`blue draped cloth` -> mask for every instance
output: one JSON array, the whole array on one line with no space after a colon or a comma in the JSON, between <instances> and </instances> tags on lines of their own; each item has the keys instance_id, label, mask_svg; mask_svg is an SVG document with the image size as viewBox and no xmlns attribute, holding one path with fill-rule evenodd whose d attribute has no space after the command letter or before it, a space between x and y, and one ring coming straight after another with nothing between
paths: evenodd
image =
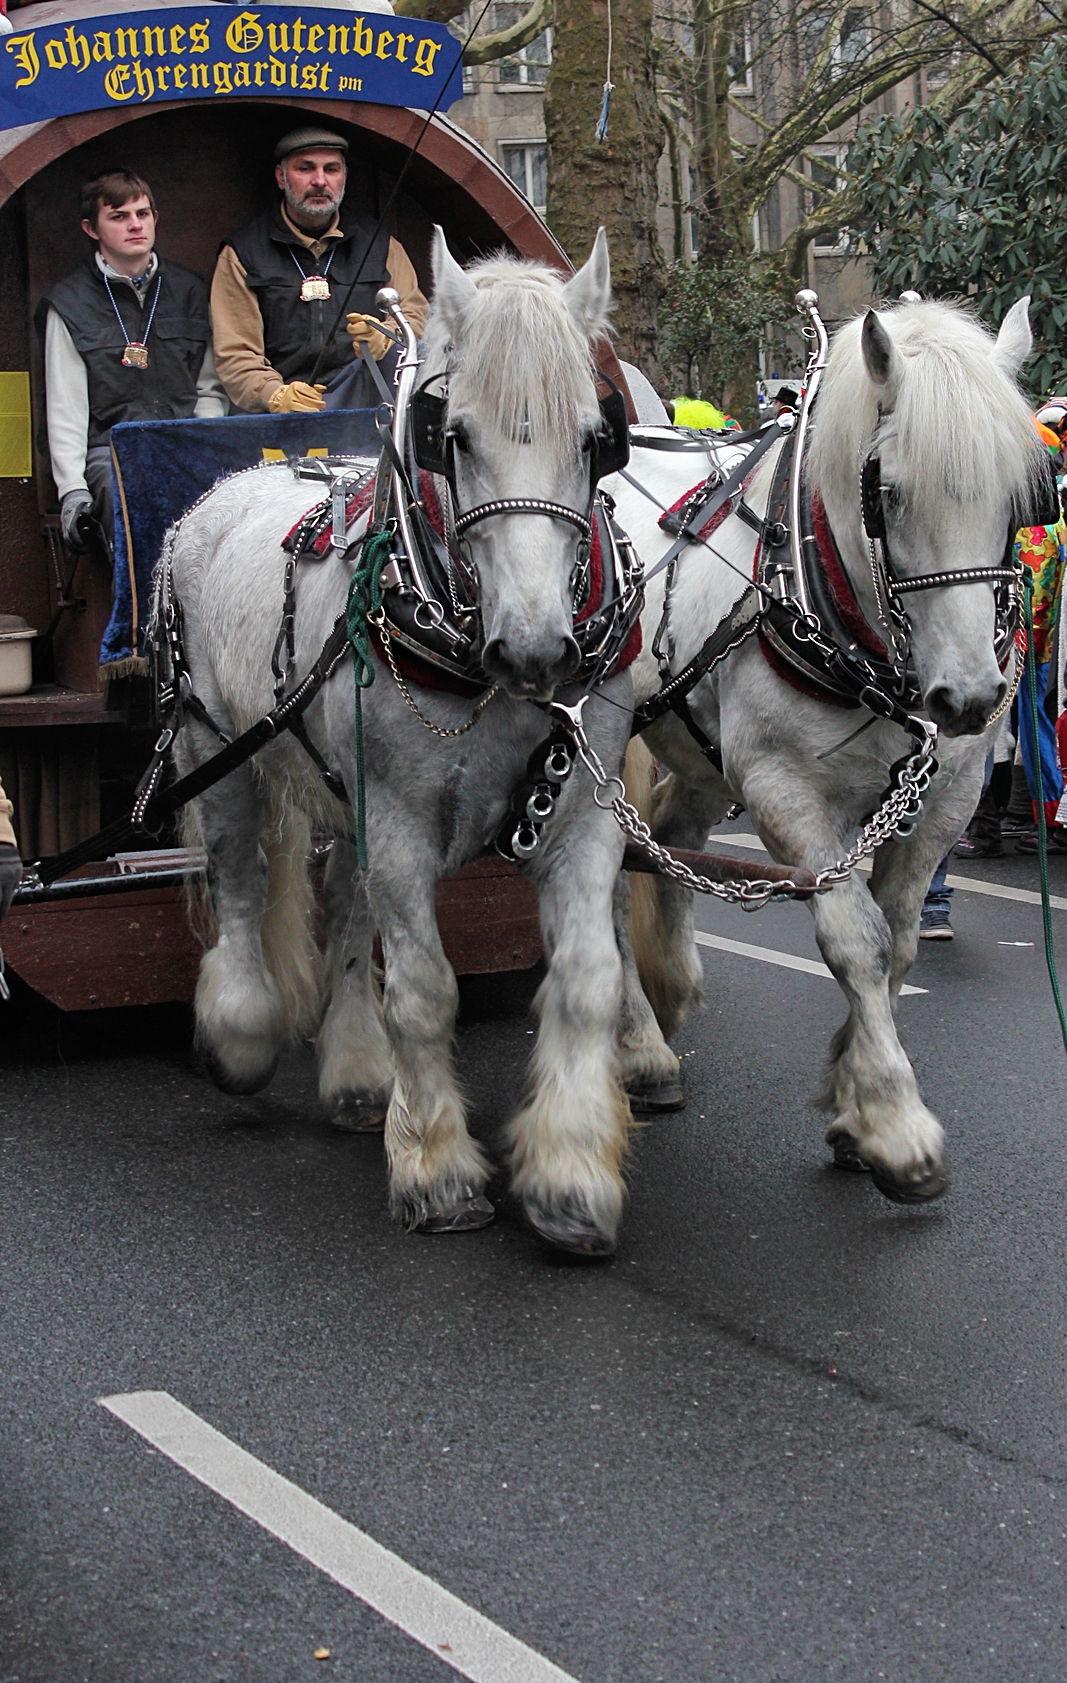
<instances>
[{"instance_id":1,"label":"blue draped cloth","mask_svg":"<svg viewBox=\"0 0 1067 1683\"><path fill-rule=\"evenodd\" d=\"M153 575L166 530L221 479L261 461L315 455L378 454L380 443L374 424L375 409L348 410L332 409L310 414L288 414L126 423L114 427L111 437L115 519L115 568L113 608L99 654L104 677L145 670L144 631L150 608Z\"/></svg>"}]
</instances>

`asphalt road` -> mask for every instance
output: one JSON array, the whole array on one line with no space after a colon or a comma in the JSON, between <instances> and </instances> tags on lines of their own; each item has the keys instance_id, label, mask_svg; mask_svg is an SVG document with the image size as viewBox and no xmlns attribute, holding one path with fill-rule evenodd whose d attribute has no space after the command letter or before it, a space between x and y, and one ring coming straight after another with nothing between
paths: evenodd
<instances>
[{"instance_id":1,"label":"asphalt road","mask_svg":"<svg viewBox=\"0 0 1067 1683\"><path fill-rule=\"evenodd\" d=\"M865 1179L830 1171L809 1096L843 1005L826 978L709 949L706 1009L682 1032L689 1109L637 1133L629 1214L617 1258L592 1269L546 1261L505 1203L494 1228L436 1240L400 1235L386 1218L381 1141L334 1135L315 1110L310 1057L294 1054L265 1094L243 1101L218 1095L196 1070L184 1011L135 1012L65 1021L18 1001L4 1010L0 1118L0 1683L298 1683L448 1683L457 1673L100 1408L103 1394L165 1390L222 1433L583 1683L824 1683L885 1678L910 1683L1060 1683L1067 1674L1067 1468L1064 1255L1066 1069L1044 974L1036 907L957 893L954 944L923 948L900 1019L925 1094L948 1129L954 1177L948 1198L926 1211L891 1207ZM491 1142L514 1100L529 1047L528 978L468 986L457 1052L480 1136ZM704 907L703 928L725 937L817 959L805 910L773 906L756 917ZM959 874L1034 888L1035 860L958 863ZM1067 896L1067 860L1053 859L1054 890ZM1067 911L1055 913L1067 972Z\"/></svg>"}]
</instances>

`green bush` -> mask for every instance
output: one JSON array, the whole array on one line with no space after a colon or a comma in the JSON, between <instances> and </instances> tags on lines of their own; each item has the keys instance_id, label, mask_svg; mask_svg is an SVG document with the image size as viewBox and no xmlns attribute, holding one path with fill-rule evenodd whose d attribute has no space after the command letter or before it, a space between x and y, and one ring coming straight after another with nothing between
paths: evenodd
<instances>
[{"instance_id":1,"label":"green bush","mask_svg":"<svg viewBox=\"0 0 1067 1683\"><path fill-rule=\"evenodd\" d=\"M721 406L724 394L742 367L750 366L753 405L760 347L778 346L781 327L796 323L795 285L776 256L751 255L747 257L727 256L717 260L679 261L670 266L660 314L660 352L670 379L672 393L702 398Z\"/></svg>"},{"instance_id":2,"label":"green bush","mask_svg":"<svg viewBox=\"0 0 1067 1683\"><path fill-rule=\"evenodd\" d=\"M929 297L963 297L995 328L1018 297L1029 292L1036 350L1023 375L1034 395L1067 391L1067 262L1063 251L1067 222L1067 75L1062 47L1053 43L1012 75L973 97L950 121L931 105L874 121L861 131L848 161L863 208L851 224L852 238L862 237L872 258L874 287L889 298L910 287Z\"/></svg>"}]
</instances>

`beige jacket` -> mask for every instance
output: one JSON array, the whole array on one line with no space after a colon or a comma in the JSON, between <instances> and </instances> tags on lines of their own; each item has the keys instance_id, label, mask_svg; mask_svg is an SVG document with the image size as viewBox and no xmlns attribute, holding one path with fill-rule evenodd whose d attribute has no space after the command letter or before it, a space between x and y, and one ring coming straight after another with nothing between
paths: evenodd
<instances>
[{"instance_id":1,"label":"beige jacket","mask_svg":"<svg viewBox=\"0 0 1067 1683\"><path fill-rule=\"evenodd\" d=\"M211 311L216 370L232 403L244 411L265 412L272 393L285 382L271 365L265 353L263 322L257 299L246 283L246 273L232 247L225 245L220 253L211 286ZM402 309L418 336L423 332L429 306L419 287L413 265L398 240L390 238L387 257L388 281L400 295ZM286 221L317 261L329 248L330 241L344 237L336 224L317 239L296 228L282 208Z\"/></svg>"}]
</instances>

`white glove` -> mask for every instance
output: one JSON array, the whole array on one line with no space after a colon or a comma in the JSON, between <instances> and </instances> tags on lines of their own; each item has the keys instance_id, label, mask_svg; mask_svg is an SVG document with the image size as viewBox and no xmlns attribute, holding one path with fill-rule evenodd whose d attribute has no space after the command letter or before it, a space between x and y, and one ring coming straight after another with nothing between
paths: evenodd
<instances>
[{"instance_id":1,"label":"white glove","mask_svg":"<svg viewBox=\"0 0 1067 1683\"><path fill-rule=\"evenodd\" d=\"M83 487L69 491L63 498L61 505L61 528L64 539L71 547L79 550L84 549L85 545L82 535L78 528L79 517L92 508L92 497L89 491Z\"/></svg>"}]
</instances>

